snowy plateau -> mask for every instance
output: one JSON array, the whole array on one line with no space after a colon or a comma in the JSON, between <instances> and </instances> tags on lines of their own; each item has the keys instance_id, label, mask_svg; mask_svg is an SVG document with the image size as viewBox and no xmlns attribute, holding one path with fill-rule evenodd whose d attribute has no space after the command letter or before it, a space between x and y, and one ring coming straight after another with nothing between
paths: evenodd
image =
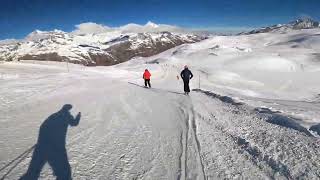
<instances>
[{"instance_id":1,"label":"snowy plateau","mask_svg":"<svg viewBox=\"0 0 320 180\"><path fill-rule=\"evenodd\" d=\"M213 36L204 37L178 32L134 33L114 32L95 34L72 34L59 31L47 32L36 31L23 40L2 41L0 48L0 100L0 179L28 179L26 175L41 171L39 179L54 179L58 176L63 179L70 175L74 180L91 179L199 179L320 179L320 27L295 28L280 25L282 28L266 32L245 33L231 36ZM188 65L194 76L190 83L192 91L189 96L183 95L183 82L179 77L184 65ZM151 73L151 89L143 88L142 73L147 67ZM118 57L105 63L104 58L94 60L92 53ZM141 56L135 52L144 52L146 48L161 49ZM79 121L73 124L56 118L68 115L69 119ZM121 47L127 49L120 54L113 53L124 41L126 45ZM125 53L136 48L140 49L129 55ZM171 44L175 44L164 48L160 44ZM37 56L45 51L47 55ZM123 63L113 63L114 59ZM81 111L81 116L75 117Z\"/></svg>"}]
</instances>

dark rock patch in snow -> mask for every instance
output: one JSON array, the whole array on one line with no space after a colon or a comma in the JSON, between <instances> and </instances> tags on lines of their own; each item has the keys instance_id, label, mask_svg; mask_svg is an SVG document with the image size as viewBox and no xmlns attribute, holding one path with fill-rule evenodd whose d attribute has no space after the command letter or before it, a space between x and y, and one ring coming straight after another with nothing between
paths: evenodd
<instances>
[{"instance_id":1,"label":"dark rock patch in snow","mask_svg":"<svg viewBox=\"0 0 320 180\"><path fill-rule=\"evenodd\" d=\"M214 46L208 49L212 50L215 50L220 48L220 46L218 45L216 45Z\"/></svg>"},{"instance_id":2,"label":"dark rock patch in snow","mask_svg":"<svg viewBox=\"0 0 320 180\"><path fill-rule=\"evenodd\" d=\"M310 131L314 131L315 132L320 136L320 122L319 124L311 126L309 129Z\"/></svg>"},{"instance_id":3,"label":"dark rock patch in snow","mask_svg":"<svg viewBox=\"0 0 320 180\"><path fill-rule=\"evenodd\" d=\"M280 113L280 111L272 111L271 109L262 107L257 107L259 108L255 108L255 112L256 111L260 113L266 113L271 114Z\"/></svg>"},{"instance_id":4,"label":"dark rock patch in snow","mask_svg":"<svg viewBox=\"0 0 320 180\"><path fill-rule=\"evenodd\" d=\"M230 97L226 96L222 96L209 91L205 91L200 89L193 89L193 91L202 93L210 97L219 99L220 100L223 102L228 103L234 105L243 105L243 103L237 102L233 99Z\"/></svg>"},{"instance_id":5,"label":"dark rock patch in snow","mask_svg":"<svg viewBox=\"0 0 320 180\"><path fill-rule=\"evenodd\" d=\"M312 60L315 62L320 62L320 53L314 53L312 54L314 58ZM320 96L319 95L319 97L320 97Z\"/></svg>"},{"instance_id":6,"label":"dark rock patch in snow","mask_svg":"<svg viewBox=\"0 0 320 180\"><path fill-rule=\"evenodd\" d=\"M123 42L129 40L130 36L128 35L123 35L117 38L115 38L107 42L106 42L102 44L108 45L109 44Z\"/></svg>"},{"instance_id":7,"label":"dark rock patch in snow","mask_svg":"<svg viewBox=\"0 0 320 180\"><path fill-rule=\"evenodd\" d=\"M178 50L176 50L172 52L172 55L177 55L182 53Z\"/></svg>"},{"instance_id":8,"label":"dark rock patch in snow","mask_svg":"<svg viewBox=\"0 0 320 180\"><path fill-rule=\"evenodd\" d=\"M214 56L219 56L217 54L213 53L209 53L209 55Z\"/></svg>"},{"instance_id":9,"label":"dark rock patch in snow","mask_svg":"<svg viewBox=\"0 0 320 180\"><path fill-rule=\"evenodd\" d=\"M301 46L297 45L293 45L289 47L293 48L299 48Z\"/></svg>"},{"instance_id":10,"label":"dark rock patch in snow","mask_svg":"<svg viewBox=\"0 0 320 180\"><path fill-rule=\"evenodd\" d=\"M147 61L146 64L159 64L159 59L154 59L156 60Z\"/></svg>"},{"instance_id":11,"label":"dark rock patch in snow","mask_svg":"<svg viewBox=\"0 0 320 180\"><path fill-rule=\"evenodd\" d=\"M308 136L312 137L313 136L306 128L302 126L298 123L296 121L300 119L296 119L282 115L279 111L273 111L267 108L255 108L254 111L256 112L262 117L266 119L266 122L270 123L284 127L296 130L305 134Z\"/></svg>"},{"instance_id":12,"label":"dark rock patch in snow","mask_svg":"<svg viewBox=\"0 0 320 180\"><path fill-rule=\"evenodd\" d=\"M85 44L81 44L78 46L83 47L87 47L96 49L100 49L101 48L97 47Z\"/></svg>"}]
</instances>

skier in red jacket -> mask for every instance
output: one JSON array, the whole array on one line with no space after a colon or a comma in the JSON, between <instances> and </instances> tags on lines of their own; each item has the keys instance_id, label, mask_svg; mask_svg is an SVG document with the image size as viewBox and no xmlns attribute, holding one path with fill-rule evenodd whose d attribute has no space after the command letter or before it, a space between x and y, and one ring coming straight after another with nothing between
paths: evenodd
<instances>
[{"instance_id":1,"label":"skier in red jacket","mask_svg":"<svg viewBox=\"0 0 320 180\"><path fill-rule=\"evenodd\" d=\"M145 86L146 88L148 84L149 88L151 88L150 80L151 74L148 70L149 69L145 69L145 71L143 75L143 79L145 80Z\"/></svg>"}]
</instances>

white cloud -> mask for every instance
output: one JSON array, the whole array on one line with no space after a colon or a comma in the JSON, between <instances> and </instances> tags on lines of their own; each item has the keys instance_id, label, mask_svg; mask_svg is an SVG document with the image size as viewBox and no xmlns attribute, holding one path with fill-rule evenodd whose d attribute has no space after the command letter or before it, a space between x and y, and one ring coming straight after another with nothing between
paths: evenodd
<instances>
[{"instance_id":1,"label":"white cloud","mask_svg":"<svg viewBox=\"0 0 320 180\"><path fill-rule=\"evenodd\" d=\"M128 24L124 26L119 27L118 29L123 32L131 32L135 33L146 32L161 32L166 31L175 32L179 32L183 31L183 29L177 26L162 24L156 24L150 21L144 25L132 24Z\"/></svg>"},{"instance_id":2,"label":"white cloud","mask_svg":"<svg viewBox=\"0 0 320 180\"><path fill-rule=\"evenodd\" d=\"M113 29L107 26L106 26L99 24L91 22L85 22L87 23L82 23L78 25L76 25L76 30L75 30L71 33L78 34L95 34L107 32L112 31Z\"/></svg>"},{"instance_id":3,"label":"white cloud","mask_svg":"<svg viewBox=\"0 0 320 180\"><path fill-rule=\"evenodd\" d=\"M172 32L187 33L189 32L199 34L234 34L245 31L253 29L255 28L250 27L220 27L198 28L182 28L178 26L173 25L161 24L156 24L150 21L143 25L133 23L129 23L129 24L117 27L111 27L100 24L98 24L91 22L84 23L74 26L77 28L71 33L80 34L97 34L110 32L123 33L133 33L154 32L160 32L167 31Z\"/></svg>"},{"instance_id":4,"label":"white cloud","mask_svg":"<svg viewBox=\"0 0 320 180\"><path fill-rule=\"evenodd\" d=\"M16 39L3 39L5 40L0 40L0 45L5 45L18 43L20 41Z\"/></svg>"},{"instance_id":5,"label":"white cloud","mask_svg":"<svg viewBox=\"0 0 320 180\"><path fill-rule=\"evenodd\" d=\"M165 31L176 32L180 32L184 31L183 29L177 26L162 24L156 24L150 21L144 25L142 25L131 23L123 26L117 27L111 27L91 22L81 23L83 24L76 25L76 29L71 33L78 34L96 34L110 32L115 32L115 31L123 33L132 33L153 32L160 32Z\"/></svg>"}]
</instances>

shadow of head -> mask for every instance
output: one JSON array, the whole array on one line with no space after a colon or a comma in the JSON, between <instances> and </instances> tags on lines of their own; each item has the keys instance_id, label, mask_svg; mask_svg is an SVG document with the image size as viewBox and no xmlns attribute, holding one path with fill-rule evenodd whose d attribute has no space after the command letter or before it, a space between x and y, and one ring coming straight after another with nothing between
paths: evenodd
<instances>
[{"instance_id":1,"label":"shadow of head","mask_svg":"<svg viewBox=\"0 0 320 180\"><path fill-rule=\"evenodd\" d=\"M57 179L71 179L71 168L68 159L66 148L66 137L68 126L77 126L80 121L81 115L80 111L75 117L69 112L72 108L72 104L65 104L59 111L52 114L41 124L39 132L38 140L34 149L32 159L29 166L27 173L19 179L38 179L41 171L46 162L51 166L51 167L55 176L57 176Z\"/></svg>"},{"instance_id":2,"label":"shadow of head","mask_svg":"<svg viewBox=\"0 0 320 180\"><path fill-rule=\"evenodd\" d=\"M61 108L61 111L70 111L72 109L72 105L70 104L66 104L62 106L64 107Z\"/></svg>"}]
</instances>

